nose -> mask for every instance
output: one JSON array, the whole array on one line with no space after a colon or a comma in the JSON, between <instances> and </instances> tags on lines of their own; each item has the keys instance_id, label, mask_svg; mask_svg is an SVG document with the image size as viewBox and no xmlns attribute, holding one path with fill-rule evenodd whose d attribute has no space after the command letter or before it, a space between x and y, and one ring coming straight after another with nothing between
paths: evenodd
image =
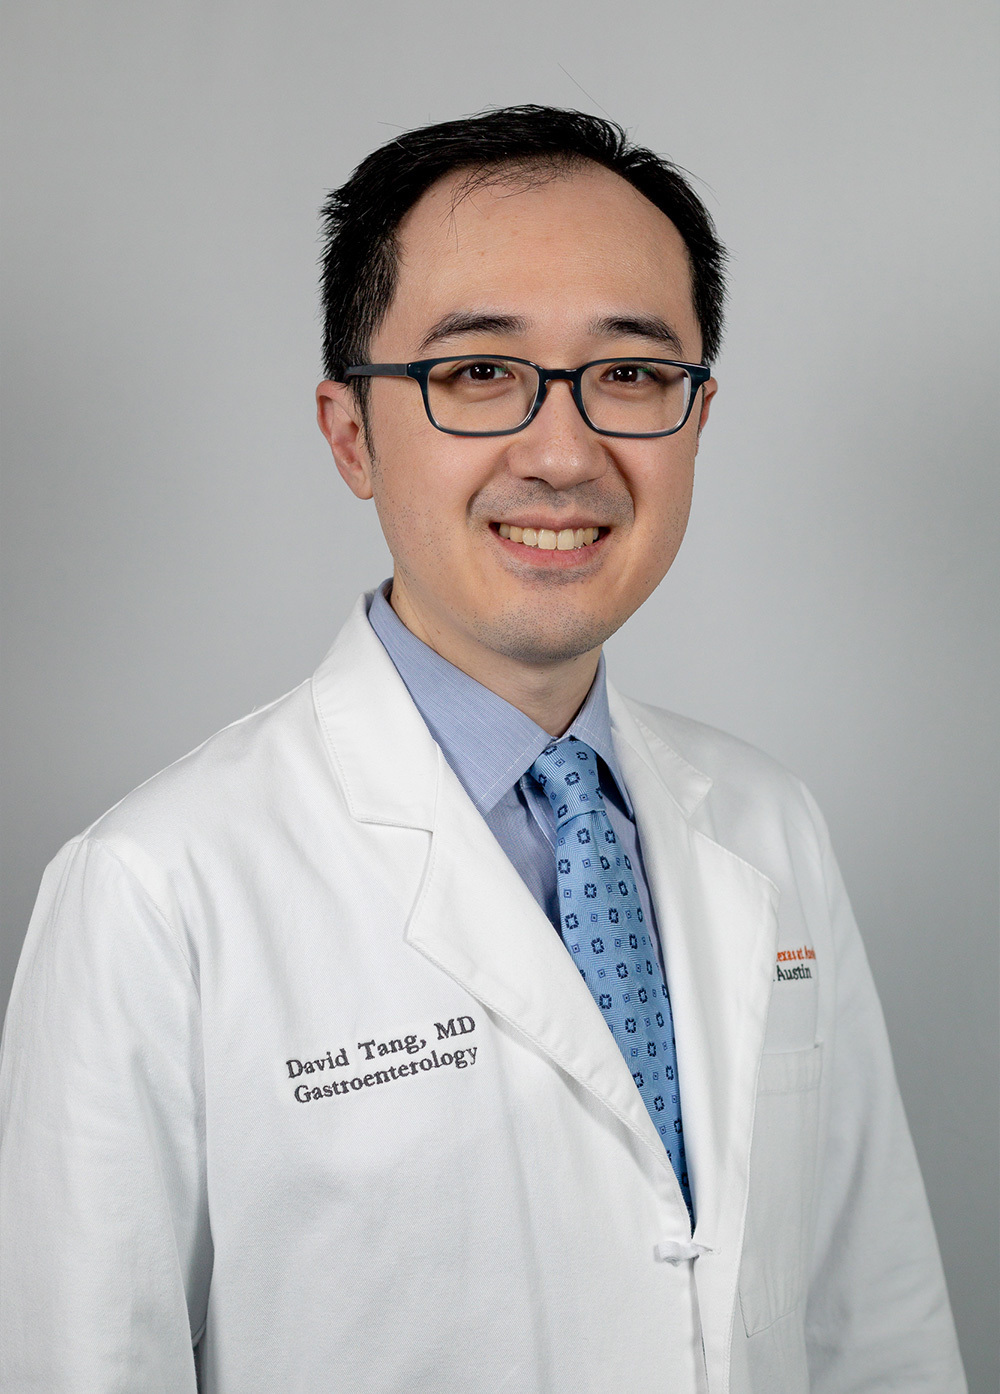
<instances>
[{"instance_id":1,"label":"nose","mask_svg":"<svg viewBox=\"0 0 1000 1394\"><path fill-rule=\"evenodd\" d=\"M524 430L509 438L507 457L512 474L524 479L541 479L556 489L564 489L599 478L608 469L608 457L603 438L589 428L577 408L569 381L556 380L549 383L547 393L535 418Z\"/></svg>"}]
</instances>

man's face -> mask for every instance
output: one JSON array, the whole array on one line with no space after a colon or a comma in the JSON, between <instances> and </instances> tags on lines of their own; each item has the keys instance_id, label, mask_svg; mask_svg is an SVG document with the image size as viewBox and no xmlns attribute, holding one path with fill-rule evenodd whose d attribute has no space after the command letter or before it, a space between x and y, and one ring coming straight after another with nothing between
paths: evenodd
<instances>
[{"instance_id":1,"label":"man's face","mask_svg":"<svg viewBox=\"0 0 1000 1394\"><path fill-rule=\"evenodd\" d=\"M319 388L320 421L344 477L359 497L373 497L394 562L393 605L410 628L440 653L481 680L500 662L546 667L595 651L652 592L674 560L688 520L698 436L716 383L706 384L682 430L662 439L626 439L598 435L583 422L565 382L553 382L535 420L517 435L476 438L443 434L427 420L418 383L409 379L374 379L367 437L353 399L344 387L328 383ZM574 368L587 361L622 355L701 361L701 338L692 301L690 269L683 241L671 222L620 177L589 164L568 175L485 186L455 201L465 175L444 179L420 199L401 224L399 276L394 301L372 343L371 362L395 362L466 354L512 355L552 368ZM600 530L592 545L550 551L501 536L501 526L539 531Z\"/></svg>"}]
</instances>

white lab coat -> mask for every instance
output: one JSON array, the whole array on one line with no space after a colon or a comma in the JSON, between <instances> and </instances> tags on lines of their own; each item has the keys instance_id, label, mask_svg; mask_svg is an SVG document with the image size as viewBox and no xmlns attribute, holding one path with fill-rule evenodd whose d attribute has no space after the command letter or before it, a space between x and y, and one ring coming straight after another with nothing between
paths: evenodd
<instances>
[{"instance_id":1,"label":"white lab coat","mask_svg":"<svg viewBox=\"0 0 1000 1394\"><path fill-rule=\"evenodd\" d=\"M853 1394L884 1389L957 1394L964 1386L939 1260L869 970L817 809L799 783L760 753L719 732L609 695L617 754L636 812L673 1002L688 1158L698 1216L694 1240L676 1180L621 1054L574 965L434 743L359 605L313 680L225 731L143 786L62 851L47 872L14 989L3 1067L4 1355L7 1393L194 1392L196 1342L204 1394L591 1394L634 1387L673 1394Z\"/></svg>"}]
</instances>

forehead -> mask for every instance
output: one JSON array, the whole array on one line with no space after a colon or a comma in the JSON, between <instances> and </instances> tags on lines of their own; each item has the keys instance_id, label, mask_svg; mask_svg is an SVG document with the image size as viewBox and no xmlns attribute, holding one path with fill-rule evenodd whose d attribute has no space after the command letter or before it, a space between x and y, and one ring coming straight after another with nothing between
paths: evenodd
<instances>
[{"instance_id":1,"label":"forehead","mask_svg":"<svg viewBox=\"0 0 1000 1394\"><path fill-rule=\"evenodd\" d=\"M516 314L533 323L572 323L604 314L643 313L664 316L701 350L692 298L690 263L684 242L673 223L624 179L603 167L591 164L535 172L509 171L489 183L470 182L468 172L459 171L433 185L403 219L398 232L399 265L395 298L383 328L416 332L450 311L489 308Z\"/></svg>"}]
</instances>

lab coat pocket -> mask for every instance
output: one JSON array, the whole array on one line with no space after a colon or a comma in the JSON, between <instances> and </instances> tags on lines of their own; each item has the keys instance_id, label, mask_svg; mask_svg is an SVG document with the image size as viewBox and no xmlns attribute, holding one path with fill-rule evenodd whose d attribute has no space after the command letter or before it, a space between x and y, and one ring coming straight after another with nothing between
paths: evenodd
<instances>
[{"instance_id":1,"label":"lab coat pocket","mask_svg":"<svg viewBox=\"0 0 1000 1394\"><path fill-rule=\"evenodd\" d=\"M773 1324L796 1307L804 1293L809 1225L816 1160L819 1088L823 1046L817 1045L801 1051L764 1054L761 1061L751 1155L749 1198L740 1277L740 1303L747 1336Z\"/></svg>"}]
</instances>

